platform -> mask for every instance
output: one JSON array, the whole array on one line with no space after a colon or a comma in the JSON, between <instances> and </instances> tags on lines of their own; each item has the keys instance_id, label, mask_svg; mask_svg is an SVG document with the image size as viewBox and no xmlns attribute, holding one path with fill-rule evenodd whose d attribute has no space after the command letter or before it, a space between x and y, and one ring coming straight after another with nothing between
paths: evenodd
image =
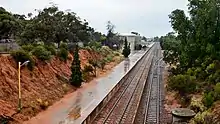
<instances>
[{"instance_id":1,"label":"platform","mask_svg":"<svg viewBox=\"0 0 220 124\"><path fill-rule=\"evenodd\" d=\"M143 56L146 51L137 51L132 53L129 57L129 60L125 60L120 63L120 64L113 68L113 71L107 75L107 76L96 79L89 83L85 84L83 84L81 88L67 96L62 100L54 104L53 106L49 107L46 111L41 113L27 122L24 123L29 124L81 124L86 118L105 97L114 87L128 71L128 70L132 68L139 59ZM150 47L154 44L152 44L148 47Z\"/></svg>"}]
</instances>

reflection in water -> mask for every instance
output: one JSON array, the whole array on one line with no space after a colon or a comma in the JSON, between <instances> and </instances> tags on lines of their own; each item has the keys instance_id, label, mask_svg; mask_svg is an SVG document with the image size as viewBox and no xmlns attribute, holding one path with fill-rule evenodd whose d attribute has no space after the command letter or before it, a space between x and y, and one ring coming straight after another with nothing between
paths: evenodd
<instances>
[{"instance_id":1,"label":"reflection in water","mask_svg":"<svg viewBox=\"0 0 220 124\"><path fill-rule=\"evenodd\" d=\"M128 58L127 57L124 61L124 73L125 73L129 70L130 66L130 59Z\"/></svg>"},{"instance_id":2,"label":"reflection in water","mask_svg":"<svg viewBox=\"0 0 220 124\"><path fill-rule=\"evenodd\" d=\"M74 120L75 120L80 117L81 117L81 107L78 105L74 108L73 109L69 114L69 117Z\"/></svg>"},{"instance_id":3,"label":"reflection in water","mask_svg":"<svg viewBox=\"0 0 220 124\"><path fill-rule=\"evenodd\" d=\"M77 118L81 117L81 107L80 103L81 105L82 94L83 93L79 92L78 91L77 96L74 107L73 108L70 112L69 114L69 118L76 120Z\"/></svg>"}]
</instances>

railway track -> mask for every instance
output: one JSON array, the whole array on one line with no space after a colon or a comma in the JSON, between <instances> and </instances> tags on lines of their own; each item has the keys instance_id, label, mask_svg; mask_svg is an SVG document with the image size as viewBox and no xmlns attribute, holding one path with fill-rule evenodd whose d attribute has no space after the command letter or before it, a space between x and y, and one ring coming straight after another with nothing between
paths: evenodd
<instances>
[{"instance_id":1,"label":"railway track","mask_svg":"<svg viewBox=\"0 0 220 124\"><path fill-rule=\"evenodd\" d=\"M133 122L136 113L139 105L146 81L147 76L150 69L153 56L152 57L152 52L154 52L155 47L153 47L144 57L140 62L134 69L131 74L122 85L119 90L109 101L106 106L102 108L99 114L95 118L92 122L94 124L119 124L123 123L128 124Z\"/></svg>"},{"instance_id":2,"label":"railway track","mask_svg":"<svg viewBox=\"0 0 220 124\"><path fill-rule=\"evenodd\" d=\"M147 99L146 108L144 119L144 124L155 123L159 124L160 122L160 98L161 100L160 95L160 67L159 69L160 58L157 58L154 66L153 67L153 72L151 76L151 81L149 83Z\"/></svg>"},{"instance_id":3,"label":"railway track","mask_svg":"<svg viewBox=\"0 0 220 124\"><path fill-rule=\"evenodd\" d=\"M163 103L164 95L162 79L163 66L162 65L162 55L161 51L159 47L157 47L156 54L153 56L155 56L153 59L153 63L152 67L148 76L147 82L149 82L145 86L143 94L141 100L136 117L134 123L137 124L162 124L166 122L161 121L163 109Z\"/></svg>"}]
</instances>

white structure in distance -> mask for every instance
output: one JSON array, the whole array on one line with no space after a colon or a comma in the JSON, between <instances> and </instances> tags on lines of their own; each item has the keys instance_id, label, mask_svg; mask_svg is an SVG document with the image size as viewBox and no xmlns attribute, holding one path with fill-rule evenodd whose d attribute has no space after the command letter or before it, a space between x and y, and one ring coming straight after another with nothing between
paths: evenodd
<instances>
[{"instance_id":1,"label":"white structure in distance","mask_svg":"<svg viewBox=\"0 0 220 124\"><path fill-rule=\"evenodd\" d=\"M124 33L120 34L120 39L124 41L126 37L129 45L130 44L131 51L134 51L135 50L135 46L138 44L141 44L141 36L139 35L128 33Z\"/></svg>"},{"instance_id":2,"label":"white structure in distance","mask_svg":"<svg viewBox=\"0 0 220 124\"><path fill-rule=\"evenodd\" d=\"M148 44L148 41L142 39L142 37L139 33L135 32L130 32L132 33L120 33L120 39L124 41L126 37L129 45L130 44L131 51L137 50L138 48L140 49L142 48L139 48L141 44L141 47L145 46L145 48Z\"/></svg>"}]
</instances>

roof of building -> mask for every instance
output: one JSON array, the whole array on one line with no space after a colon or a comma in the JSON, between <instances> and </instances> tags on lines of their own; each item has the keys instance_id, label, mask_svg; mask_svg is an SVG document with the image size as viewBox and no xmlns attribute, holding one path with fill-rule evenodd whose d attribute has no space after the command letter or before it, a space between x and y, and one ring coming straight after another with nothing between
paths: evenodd
<instances>
[{"instance_id":1,"label":"roof of building","mask_svg":"<svg viewBox=\"0 0 220 124\"><path fill-rule=\"evenodd\" d=\"M140 36L138 35L137 35L129 33L121 33L118 35L123 36Z\"/></svg>"},{"instance_id":2,"label":"roof of building","mask_svg":"<svg viewBox=\"0 0 220 124\"><path fill-rule=\"evenodd\" d=\"M1 38L0 43L11 43L16 41L13 39L2 39Z\"/></svg>"},{"instance_id":3,"label":"roof of building","mask_svg":"<svg viewBox=\"0 0 220 124\"><path fill-rule=\"evenodd\" d=\"M140 41L143 43L147 43L147 41L143 40Z\"/></svg>"}]
</instances>

